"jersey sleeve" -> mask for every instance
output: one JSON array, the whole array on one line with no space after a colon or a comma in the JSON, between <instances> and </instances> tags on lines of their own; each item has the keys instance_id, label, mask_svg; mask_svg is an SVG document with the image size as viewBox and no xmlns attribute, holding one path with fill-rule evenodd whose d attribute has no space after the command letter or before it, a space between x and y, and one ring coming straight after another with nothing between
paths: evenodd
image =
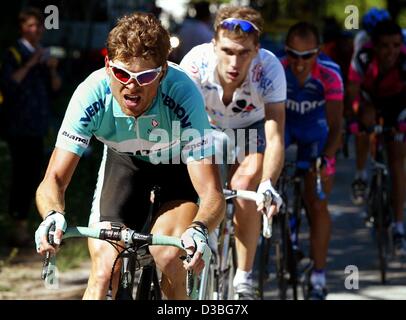
<instances>
[{"instance_id":1,"label":"jersey sleeve","mask_svg":"<svg viewBox=\"0 0 406 320\"><path fill-rule=\"evenodd\" d=\"M323 67L321 72L321 76L323 81L324 87L325 92L324 93L326 101L342 101L344 97L344 87L341 75L339 70L328 67Z\"/></svg>"},{"instance_id":2,"label":"jersey sleeve","mask_svg":"<svg viewBox=\"0 0 406 320\"><path fill-rule=\"evenodd\" d=\"M263 60L263 73L260 82L260 86L263 90L263 98L265 104L269 103L273 103L284 102L286 99L286 94L287 90L286 85L286 80L284 68L278 58L272 54L271 54L264 59Z\"/></svg>"},{"instance_id":3,"label":"jersey sleeve","mask_svg":"<svg viewBox=\"0 0 406 320\"><path fill-rule=\"evenodd\" d=\"M77 87L70 101L57 137L56 147L66 150L81 156L89 145L93 133L97 127L98 119L97 119L100 114L100 110L105 108L103 99L94 87L88 85L88 81L85 81Z\"/></svg>"},{"instance_id":4,"label":"jersey sleeve","mask_svg":"<svg viewBox=\"0 0 406 320\"><path fill-rule=\"evenodd\" d=\"M352 82L359 83L361 83L363 78L362 73L359 67L357 67L357 63L356 56L351 62L349 69L348 76L348 80Z\"/></svg>"},{"instance_id":5,"label":"jersey sleeve","mask_svg":"<svg viewBox=\"0 0 406 320\"><path fill-rule=\"evenodd\" d=\"M365 77L365 73L371 61L373 55L372 46L372 42L368 42L360 49L354 53L349 69L348 76L348 80L357 83L361 83Z\"/></svg>"},{"instance_id":6,"label":"jersey sleeve","mask_svg":"<svg viewBox=\"0 0 406 320\"><path fill-rule=\"evenodd\" d=\"M195 47L185 55L179 65L192 79L198 87L199 88L201 88L201 78L202 80L201 74L202 70L201 65L202 64L199 60L198 47Z\"/></svg>"},{"instance_id":7,"label":"jersey sleeve","mask_svg":"<svg viewBox=\"0 0 406 320\"><path fill-rule=\"evenodd\" d=\"M185 77L184 81L179 81L173 89L171 94L181 107L178 112L178 114L184 110L185 114L181 121L175 122L180 126L181 154L182 160L185 164L191 161L197 161L214 155L213 130L210 126L205 108L205 104L203 96L197 86L189 78Z\"/></svg>"}]
</instances>

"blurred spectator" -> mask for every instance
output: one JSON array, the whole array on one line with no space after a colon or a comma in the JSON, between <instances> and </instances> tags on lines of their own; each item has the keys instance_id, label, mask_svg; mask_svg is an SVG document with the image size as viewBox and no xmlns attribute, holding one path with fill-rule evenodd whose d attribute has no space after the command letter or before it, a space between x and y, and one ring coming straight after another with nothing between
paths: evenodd
<instances>
[{"instance_id":1,"label":"blurred spectator","mask_svg":"<svg viewBox=\"0 0 406 320\"><path fill-rule=\"evenodd\" d=\"M188 16L184 21L181 27L178 35L179 37L180 43L175 56L177 61L174 62L179 62L183 57L187 53L194 47L199 44L206 43L211 41L213 37L213 31L211 27L211 14L209 8L210 3L206 1L201 1L192 5L195 11L195 16L193 17Z\"/></svg>"},{"instance_id":2,"label":"blurred spectator","mask_svg":"<svg viewBox=\"0 0 406 320\"><path fill-rule=\"evenodd\" d=\"M321 51L339 65L341 70L344 82L346 81L349 68L351 61L353 50L353 37L351 33L342 29L340 25L335 18L331 17L324 18L324 25L322 37L323 43L321 47Z\"/></svg>"},{"instance_id":3,"label":"blurred spectator","mask_svg":"<svg viewBox=\"0 0 406 320\"><path fill-rule=\"evenodd\" d=\"M57 72L58 60L50 56L50 50L42 47L40 43L44 30L44 18L41 12L35 8L25 8L19 13L18 20L21 38L12 46L8 48L2 58L2 64L0 76L4 98L2 118L3 134L8 145L12 164L12 173L9 204L9 212L15 224L12 240L13 244L19 246L26 246L32 238L29 234L27 227L28 212L32 203L36 188L40 181L44 152L44 138L48 132L49 118L50 93L59 89L61 85L61 80Z\"/></svg>"}]
</instances>

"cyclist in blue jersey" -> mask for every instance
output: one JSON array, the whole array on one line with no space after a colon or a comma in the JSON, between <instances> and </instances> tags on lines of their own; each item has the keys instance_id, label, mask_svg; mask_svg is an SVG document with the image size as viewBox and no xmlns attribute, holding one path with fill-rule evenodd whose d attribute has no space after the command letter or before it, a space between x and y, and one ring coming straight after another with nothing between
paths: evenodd
<instances>
[{"instance_id":1,"label":"cyclist in blue jersey","mask_svg":"<svg viewBox=\"0 0 406 320\"><path fill-rule=\"evenodd\" d=\"M285 138L286 147L293 143L298 144L297 167L306 170L304 185L304 200L310 222L310 249L311 257L314 261L314 268L311 275L310 284L310 299L325 299L326 293L326 280L325 273L326 261L331 230L331 221L329 216L327 199L320 199L316 192L316 176L313 164L318 157L323 157L324 165L321 172L323 189L326 194L331 191L335 169L335 156L340 144L340 135L343 107L343 84L338 65L325 57L319 56L319 33L315 26L306 22L299 22L289 29L286 40L286 55L281 61L285 69L287 84L287 100Z\"/></svg>"},{"instance_id":2,"label":"cyclist in blue jersey","mask_svg":"<svg viewBox=\"0 0 406 320\"><path fill-rule=\"evenodd\" d=\"M175 65L167 62L170 46L168 33L152 14L136 13L120 19L108 36L105 67L94 72L76 89L67 108L45 176L37 191L36 199L39 212L44 219L36 233L37 251L42 254L55 251L60 243L62 234L66 228L64 196L66 190L81 156L88 146L90 139L94 137L104 143L104 153L99 173L89 222L90 226L105 227L113 223L122 223L139 231L143 227L149 208L149 194L153 186L160 185L160 204L151 232L182 237L186 247L194 256L190 263L184 263L184 267L199 272L205 267L201 257L207 249L207 233L215 228L223 218L225 205L217 167L210 161L213 154L211 131L205 112L203 98L191 79ZM110 244L99 240L88 240L92 267L87 289L84 295L84 299L102 299L106 294L113 262L118 253ZM185 271L179 258L180 250L158 247L149 249L162 273L162 289L167 298L174 299L185 299ZM56 223L55 246L51 246L46 239L51 223ZM117 277L120 266L116 266L113 294L117 291ZM201 203L195 205L199 197Z\"/></svg>"}]
</instances>

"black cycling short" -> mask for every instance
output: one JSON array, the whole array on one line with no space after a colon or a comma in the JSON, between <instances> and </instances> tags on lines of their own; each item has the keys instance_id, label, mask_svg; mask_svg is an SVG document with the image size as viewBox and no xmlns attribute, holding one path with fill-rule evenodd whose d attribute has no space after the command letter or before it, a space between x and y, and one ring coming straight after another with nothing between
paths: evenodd
<instances>
[{"instance_id":1,"label":"black cycling short","mask_svg":"<svg viewBox=\"0 0 406 320\"><path fill-rule=\"evenodd\" d=\"M384 126L396 128L399 122L403 120L399 118L404 111L406 107L406 94L401 94L394 96L388 97L384 99L377 99L374 101L374 105L376 108L378 117L381 116L384 120Z\"/></svg>"},{"instance_id":2,"label":"black cycling short","mask_svg":"<svg viewBox=\"0 0 406 320\"><path fill-rule=\"evenodd\" d=\"M366 102L367 105L371 105L376 111L376 119L383 118L384 123L384 127L398 129L398 124L405 121L406 99L406 93L401 93L401 94L385 97L380 99L376 98L371 101ZM388 132L384 134L386 141L393 141L396 136L392 133ZM368 129L359 120L360 130L363 132L368 131ZM365 103L364 98L361 102ZM362 114L362 108L361 111Z\"/></svg>"},{"instance_id":3,"label":"black cycling short","mask_svg":"<svg viewBox=\"0 0 406 320\"><path fill-rule=\"evenodd\" d=\"M150 192L154 186L160 186L160 195L158 201L155 201L155 213L161 204L175 200L183 200L197 203L198 196L193 186L188 173L187 167L184 163L178 164L159 164L155 165L136 158L132 156L120 154L110 149L105 147L103 158L99 172L92 208L92 212L89 221L89 225L101 221L108 221L124 223L125 225L138 231L141 231L148 216L151 204L150 199Z\"/></svg>"}]
</instances>

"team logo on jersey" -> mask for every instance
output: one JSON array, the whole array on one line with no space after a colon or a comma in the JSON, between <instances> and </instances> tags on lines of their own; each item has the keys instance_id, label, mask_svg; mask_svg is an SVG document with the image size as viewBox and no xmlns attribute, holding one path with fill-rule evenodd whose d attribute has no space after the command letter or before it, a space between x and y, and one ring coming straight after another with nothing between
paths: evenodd
<instances>
[{"instance_id":1,"label":"team logo on jersey","mask_svg":"<svg viewBox=\"0 0 406 320\"><path fill-rule=\"evenodd\" d=\"M64 130L61 134L64 138L69 140L69 141L74 143L84 148L86 148L89 144L89 138L87 137L82 136L76 133L71 133Z\"/></svg>"},{"instance_id":2,"label":"team logo on jersey","mask_svg":"<svg viewBox=\"0 0 406 320\"><path fill-rule=\"evenodd\" d=\"M183 129L186 128L192 127L192 123L189 119L189 115L185 109L173 99L168 95L164 93L161 93L162 98L164 105L168 107L176 116L180 121L181 122L181 126Z\"/></svg>"},{"instance_id":3,"label":"team logo on jersey","mask_svg":"<svg viewBox=\"0 0 406 320\"><path fill-rule=\"evenodd\" d=\"M256 109L256 107L251 103L247 105L247 101L243 99L244 100L237 100L236 103L236 107L235 105L232 109L233 112L238 113L244 113L242 114L248 113Z\"/></svg>"},{"instance_id":4,"label":"team logo on jersey","mask_svg":"<svg viewBox=\"0 0 406 320\"><path fill-rule=\"evenodd\" d=\"M199 71L198 67L196 66L197 65L193 63L190 67L190 72L193 74L197 74Z\"/></svg>"},{"instance_id":5,"label":"team logo on jersey","mask_svg":"<svg viewBox=\"0 0 406 320\"><path fill-rule=\"evenodd\" d=\"M151 123L154 128L158 126L159 126L159 122L155 119L152 119Z\"/></svg>"},{"instance_id":6,"label":"team logo on jersey","mask_svg":"<svg viewBox=\"0 0 406 320\"><path fill-rule=\"evenodd\" d=\"M252 72L252 80L253 82L257 82L260 81L262 74L262 66L261 64L257 64L253 67Z\"/></svg>"},{"instance_id":7,"label":"team logo on jersey","mask_svg":"<svg viewBox=\"0 0 406 320\"><path fill-rule=\"evenodd\" d=\"M98 99L100 100L94 102L87 107L84 111L84 116L80 118L80 121L84 127L87 127L93 117L97 115L101 109L105 109L105 107L104 103L102 99Z\"/></svg>"}]
</instances>

